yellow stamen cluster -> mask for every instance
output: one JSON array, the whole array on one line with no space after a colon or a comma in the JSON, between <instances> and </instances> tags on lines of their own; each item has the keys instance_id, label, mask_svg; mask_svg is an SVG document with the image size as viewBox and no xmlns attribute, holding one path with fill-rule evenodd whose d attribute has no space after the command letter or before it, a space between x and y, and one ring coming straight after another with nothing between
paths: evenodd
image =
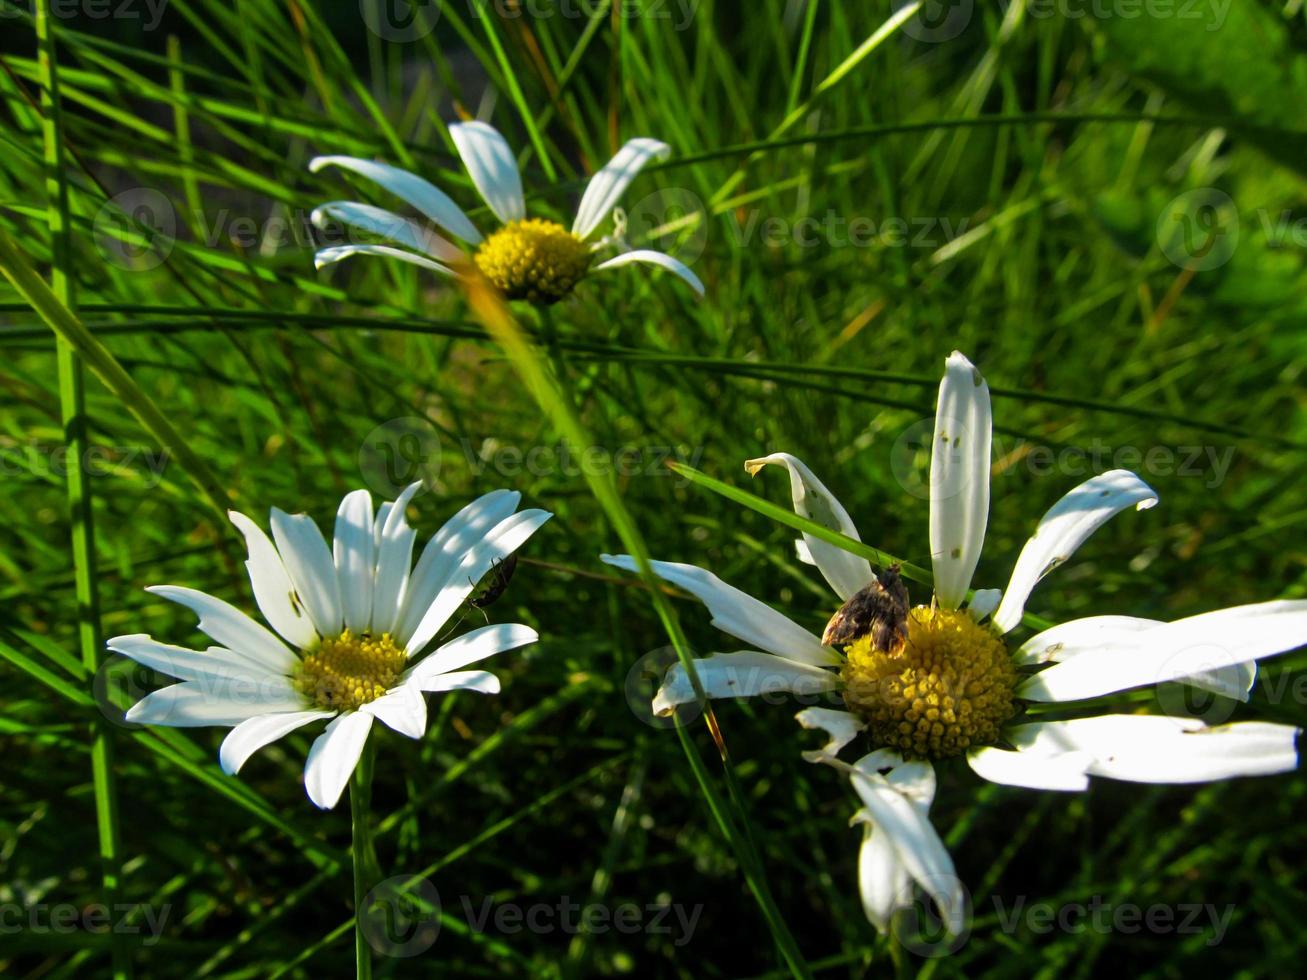
<instances>
[{"instance_id":1,"label":"yellow stamen cluster","mask_svg":"<svg viewBox=\"0 0 1307 980\"><path fill-rule=\"evenodd\" d=\"M992 744L1015 711L1013 692L1018 672L1002 640L963 611L916 607L909 612L906 644L895 654L875 649L870 636L857 639L845 649L847 661L841 672L846 705L866 722L869 736L875 746L896 749L909 758L939 758L957 755L974 745Z\"/></svg>"},{"instance_id":2,"label":"yellow stamen cluster","mask_svg":"<svg viewBox=\"0 0 1307 980\"><path fill-rule=\"evenodd\" d=\"M346 629L339 637L323 640L303 657L295 678L295 687L317 706L325 709L354 710L380 697L398 681L406 663L405 652L398 647L388 633L375 636L366 633L356 636Z\"/></svg>"},{"instance_id":3,"label":"yellow stamen cluster","mask_svg":"<svg viewBox=\"0 0 1307 980\"><path fill-rule=\"evenodd\" d=\"M526 300L536 305L549 305L565 297L588 272L593 253L582 240L555 222L542 219L523 219L505 225L486 238L475 254L475 261L480 270L510 299Z\"/></svg>"}]
</instances>

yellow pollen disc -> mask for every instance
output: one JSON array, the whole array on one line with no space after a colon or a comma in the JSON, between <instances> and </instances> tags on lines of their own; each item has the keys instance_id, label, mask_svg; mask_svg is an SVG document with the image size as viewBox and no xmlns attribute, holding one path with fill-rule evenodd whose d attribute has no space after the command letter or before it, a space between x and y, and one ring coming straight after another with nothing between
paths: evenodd
<instances>
[{"instance_id":1,"label":"yellow pollen disc","mask_svg":"<svg viewBox=\"0 0 1307 980\"><path fill-rule=\"evenodd\" d=\"M357 636L346 630L338 637L321 641L317 647L305 653L298 668L295 680L295 687L316 705L324 709L353 710L380 697L398 681L406 662L405 652L397 646L388 633L375 636L366 633Z\"/></svg>"},{"instance_id":2,"label":"yellow pollen disc","mask_svg":"<svg viewBox=\"0 0 1307 980\"><path fill-rule=\"evenodd\" d=\"M474 258L479 269L510 299L526 300L536 305L550 305L568 295L590 268L592 251L582 240L555 222L542 219L524 219L510 223L495 231L479 246Z\"/></svg>"},{"instance_id":3,"label":"yellow pollen disc","mask_svg":"<svg viewBox=\"0 0 1307 980\"><path fill-rule=\"evenodd\" d=\"M939 610L921 606L911 609L907 622L907 641L899 652L889 653L875 649L870 636L859 638L845 648L847 660L841 672L846 706L862 718L874 745L896 749L909 758L939 758L957 755L975 745L992 744L1015 711L1013 691L1017 678L1017 671L1002 640L964 611Z\"/></svg>"}]
</instances>

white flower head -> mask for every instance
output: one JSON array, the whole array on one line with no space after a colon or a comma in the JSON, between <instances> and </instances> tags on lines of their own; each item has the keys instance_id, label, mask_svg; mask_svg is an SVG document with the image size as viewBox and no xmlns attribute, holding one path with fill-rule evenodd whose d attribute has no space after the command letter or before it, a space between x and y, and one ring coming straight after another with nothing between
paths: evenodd
<instances>
[{"instance_id":1,"label":"white flower head","mask_svg":"<svg viewBox=\"0 0 1307 980\"><path fill-rule=\"evenodd\" d=\"M1275 601L1220 610L1169 623L1124 616L1095 616L1043 631L1014 650L1003 637L1022 621L1026 600L1043 576L1066 561L1093 532L1124 509L1151 509L1158 496L1134 474L1120 469L1097 475L1069 492L1046 512L1017 559L1006 589L971 589L988 521L992 421L988 387L976 367L957 351L948 358L940 389L931 460L930 539L935 589L931 603L911 607L896 567L876 576L866 560L809 533L797 543L799 558L816 566L844 605L832 621L868 627L836 648L775 610L695 566L653 561L654 572L704 602L718 628L757 649L711 655L693 664L707 697L740 697L780 691L840 698L842 708L811 707L797 714L801 725L827 732L827 745L804 753L806 760L833 766L849 775L864 805L856 820L866 826L859 868L863 902L869 919L881 930L909 900L912 881L930 894L953 933L961 929L959 889L951 860L925 816L935 792L933 759L964 755L974 772L993 782L1038 789L1084 791L1091 775L1149 783L1188 783L1296 769L1296 727L1255 721L1211 726L1196 718L1096 712L1075 702L1143 686L1177 680L1246 701L1255 677L1255 661L1307 644L1307 601ZM858 531L846 509L806 465L790 454L776 453L745 463L750 474L774 464L787 470L795 513L857 541ZM683 666L673 664L654 700L654 711L664 715L696 697ZM851 765L837 755L859 738L869 743L870 753ZM1038 704L1056 701L1069 719L1040 721ZM629 556L603 556L606 562L633 571Z\"/></svg>"},{"instance_id":2,"label":"white flower head","mask_svg":"<svg viewBox=\"0 0 1307 980\"><path fill-rule=\"evenodd\" d=\"M528 217L519 169L506 139L488 123L476 121L450 124L449 133L479 194L501 225L485 237L447 194L420 176L381 162L346 156L319 156L308 164L313 173L332 165L370 179L429 219L439 231L426 228L405 217L372 205L348 201L333 201L316 208L311 218L322 229L335 221L390 241L391 245L340 244L319 250L314 258L319 268L359 254L400 259L452 278L469 265L465 248L471 250L471 262L509 298L546 306L565 298L586 275L636 262L658 266L680 277L701 297L704 293L703 283L684 263L665 253L648 249L624 250L611 258L596 262L596 252L621 240L621 227L614 237L589 241L646 163L666 158L671 147L652 138L632 138L589 180L570 231L552 220Z\"/></svg>"},{"instance_id":3,"label":"white flower head","mask_svg":"<svg viewBox=\"0 0 1307 980\"><path fill-rule=\"evenodd\" d=\"M414 566L412 558L416 535L404 512L421 484L414 484L375 510L367 490L352 491L340 503L331 547L310 517L271 510L272 539L247 516L232 511L230 519L246 540L251 588L269 629L220 598L180 586L154 586L148 591L189 608L199 617L198 628L217 643L202 652L164 644L142 633L109 639L108 648L180 681L144 697L127 712L128 721L178 727L231 726L219 752L223 770L234 775L256 750L307 724L330 719L310 749L303 776L310 800L322 809L334 807L357 763L374 719L411 738L421 738L426 728L426 693L465 690L497 694L500 681L488 671L462 669L496 654L535 642L536 631L518 624L486 625L450 640L421 656L486 575L515 551L551 516L542 510L517 511L520 493L496 490L466 505L432 537Z\"/></svg>"}]
</instances>

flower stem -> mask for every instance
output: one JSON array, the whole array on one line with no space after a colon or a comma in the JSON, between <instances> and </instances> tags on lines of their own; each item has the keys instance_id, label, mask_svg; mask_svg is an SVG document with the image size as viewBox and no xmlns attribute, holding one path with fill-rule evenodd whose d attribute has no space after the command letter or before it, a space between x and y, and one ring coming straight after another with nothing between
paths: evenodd
<instances>
[{"instance_id":1,"label":"flower stem","mask_svg":"<svg viewBox=\"0 0 1307 980\"><path fill-rule=\"evenodd\" d=\"M356 960L356 977L360 980L370 980L372 973L371 949L365 928L367 896L380 875L373 841L370 813L371 789L374 755L370 740L362 753L351 779L350 794L352 829L352 854L354 886Z\"/></svg>"}]
</instances>

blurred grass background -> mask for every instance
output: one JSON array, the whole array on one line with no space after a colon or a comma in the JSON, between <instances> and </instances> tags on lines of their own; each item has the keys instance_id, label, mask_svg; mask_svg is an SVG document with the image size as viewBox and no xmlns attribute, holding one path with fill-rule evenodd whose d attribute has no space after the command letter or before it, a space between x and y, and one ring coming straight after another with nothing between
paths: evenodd
<instances>
[{"instance_id":1,"label":"blurred grass background","mask_svg":"<svg viewBox=\"0 0 1307 980\"><path fill-rule=\"evenodd\" d=\"M709 289L701 303L672 278L631 268L592 279L550 314L567 386L595 445L590 461L617 460L621 491L655 557L701 564L818 630L833 610L823 582L794 559L790 531L683 481L660 464L669 455L782 503L787 489L775 475L746 483L742 460L779 449L800 454L847 504L868 543L918 563L927 560L923 436L944 356L958 347L982 368L995 392L996 444L991 530L976 584L999 586L1041 512L1081 478L1118 464L1137 469L1161 494L1159 508L1118 518L1037 591L1031 610L1055 620L1104 612L1170 618L1243 602L1307 595L1303 158L1307 26L1298 4L1155 5L1133 18L1112 5L955 4L876 36L896 9L886 2L431 4L411 23L386 4L142 2L66 5L54 18L67 146L73 289L81 315L248 513L264 523L269 506L308 511L327 528L341 493L364 484L380 496L414 473L432 481L414 511L424 535L472 495L506 485L559 515L533 541L494 619L534 624L542 643L498 660L502 696L433 698L431 729L418 746L380 731L375 800L387 873L428 875L444 900L442 935L422 959L378 959L378 975L732 977L786 974L732 854L707 812L674 734L647 725L628 704L628 672L667 641L638 582L612 576L596 555L621 547L576 469L558 462L559 437L452 288L407 265L361 260L315 275L308 211L373 189L304 166L318 152L373 156L420 171L469 207L477 200L443 127L459 115L490 119L519 151L532 212L569 220L584 181L626 138L649 134L677 150L627 192L631 238L689 260ZM906 957L900 971L928 976L1293 976L1305 946L1300 775L1176 789L1097 782L1086 795L1036 794L990 786L947 766L934 813L977 909L969 939L951 958ZM306 735L267 749L234 781L216 769L221 730L139 731L112 723L125 901L171 910L158 943L131 946L140 976L349 976L348 812L316 813L300 786ZM101 900L88 729L154 684L114 663L95 685L79 663L54 342L49 329L8 285L1 288L0 674L3 678L0 903L88 905ZM858 905L852 792L834 773L803 764L792 705L719 703L717 710L774 900L814 974L851 977L894 969ZM88 384L103 631L191 641L191 620L141 590L163 581L205 589L252 610L240 542L123 406L93 379ZM27 6L0 0L0 225L42 270L51 262L35 36ZM464 905L557 903L701 906L693 934L469 930ZM1018 904L1092 902L1235 907L1225 934L1005 929L998 912ZM22 928L0 935L0 963L9 976L78 977L108 974L108 935ZM1301 652L1269 664L1251 705L1203 704L1209 716L1303 722ZM677 603L696 650L728 649L698 606ZM702 724L691 733L715 778L722 769Z\"/></svg>"}]
</instances>

